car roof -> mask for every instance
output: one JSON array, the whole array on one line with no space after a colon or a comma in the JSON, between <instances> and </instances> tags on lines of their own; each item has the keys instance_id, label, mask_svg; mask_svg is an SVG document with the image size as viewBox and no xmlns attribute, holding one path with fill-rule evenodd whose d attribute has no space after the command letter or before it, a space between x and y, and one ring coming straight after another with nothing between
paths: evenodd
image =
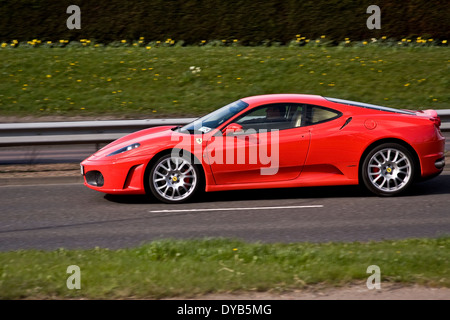
<instances>
[{"instance_id":1,"label":"car roof","mask_svg":"<svg viewBox=\"0 0 450 320\"><path fill-rule=\"evenodd\" d=\"M242 98L241 100L249 104L265 104L286 102L309 103L313 104L322 102L327 101L324 97L318 95L304 94L267 94L263 95L259 95Z\"/></svg>"}]
</instances>

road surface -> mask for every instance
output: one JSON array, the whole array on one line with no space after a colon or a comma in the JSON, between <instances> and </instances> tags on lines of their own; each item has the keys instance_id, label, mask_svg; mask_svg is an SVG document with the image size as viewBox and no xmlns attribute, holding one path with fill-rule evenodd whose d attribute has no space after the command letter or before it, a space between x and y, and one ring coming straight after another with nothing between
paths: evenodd
<instances>
[{"instance_id":1,"label":"road surface","mask_svg":"<svg viewBox=\"0 0 450 320\"><path fill-rule=\"evenodd\" d=\"M14 180L7 185L0 186L0 199L3 207L0 213L0 251L35 248L39 249L107 247L111 249L129 247L160 238L175 238L232 237L250 241L273 242L287 242L308 241L317 242L340 241L360 241L422 237L436 237L450 234L450 172L446 171L434 179L414 185L410 193L403 197L381 198L367 194L356 186L237 191L206 193L199 202L176 205L163 204L143 196L118 196L106 195L89 189L78 182L64 182L45 184L45 179L35 179L33 185L28 181L22 185L14 185Z\"/></svg>"}]
</instances>

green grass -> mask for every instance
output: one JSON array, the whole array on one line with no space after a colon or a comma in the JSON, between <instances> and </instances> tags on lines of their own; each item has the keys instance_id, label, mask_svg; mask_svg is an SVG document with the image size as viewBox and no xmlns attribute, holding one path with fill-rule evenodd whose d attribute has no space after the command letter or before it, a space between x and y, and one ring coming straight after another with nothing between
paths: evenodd
<instances>
[{"instance_id":1,"label":"green grass","mask_svg":"<svg viewBox=\"0 0 450 320\"><path fill-rule=\"evenodd\" d=\"M341 286L359 282L363 288L370 274L366 273L368 265L378 265L381 271L381 283L417 284L440 287L450 287L450 262L449 237L435 239L413 239L394 241L338 243L308 243L274 244L250 243L229 239L173 240L156 241L134 248L115 250L102 249L41 251L27 250L0 253L0 299L88 298L93 299L142 298L189 297L209 293L271 290L277 292L314 286ZM66 285L67 278L71 275L66 272L69 265L78 265L81 271L81 289L69 290Z\"/></svg>"},{"instance_id":2,"label":"green grass","mask_svg":"<svg viewBox=\"0 0 450 320\"><path fill-rule=\"evenodd\" d=\"M400 108L422 109L431 108L437 109L450 108L449 48L437 46L419 47L390 47L376 46L354 47L313 47L245 47L241 46L219 47L183 47L179 46L154 48L123 46L82 47L70 45L64 48L21 46L17 48L0 48L0 85L0 115L29 116L85 116L117 115L133 118L145 118L175 116L189 117L202 115L237 99L252 95L274 93L307 93L354 100ZM201 71L193 73L190 67L200 67Z\"/></svg>"}]
</instances>

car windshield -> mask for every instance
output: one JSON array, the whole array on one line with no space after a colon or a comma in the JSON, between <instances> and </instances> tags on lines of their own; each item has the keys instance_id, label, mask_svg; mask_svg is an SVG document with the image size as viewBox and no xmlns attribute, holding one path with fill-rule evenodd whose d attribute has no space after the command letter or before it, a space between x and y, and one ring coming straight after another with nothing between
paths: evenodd
<instances>
[{"instance_id":1,"label":"car windshield","mask_svg":"<svg viewBox=\"0 0 450 320\"><path fill-rule=\"evenodd\" d=\"M239 100L234 102L212 112L178 129L181 132L198 133L206 133L216 128L228 120L232 117L246 108L248 104L241 100Z\"/></svg>"}]
</instances>

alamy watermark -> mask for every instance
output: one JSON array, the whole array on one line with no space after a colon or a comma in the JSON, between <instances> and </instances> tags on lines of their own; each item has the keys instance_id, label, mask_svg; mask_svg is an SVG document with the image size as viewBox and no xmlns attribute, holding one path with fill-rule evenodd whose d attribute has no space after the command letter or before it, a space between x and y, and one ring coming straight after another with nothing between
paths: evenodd
<instances>
[{"instance_id":1,"label":"alamy watermark","mask_svg":"<svg viewBox=\"0 0 450 320\"><path fill-rule=\"evenodd\" d=\"M66 24L67 28L71 30L76 29L81 29L81 10L79 6L75 5L69 5L71 6L67 7L66 14L71 14L66 21Z\"/></svg>"},{"instance_id":2,"label":"alamy watermark","mask_svg":"<svg viewBox=\"0 0 450 320\"><path fill-rule=\"evenodd\" d=\"M381 272L379 266L375 265L371 265L367 268L366 273L372 274L368 278L366 282L367 288L370 290L377 289L381 289Z\"/></svg>"},{"instance_id":3,"label":"alamy watermark","mask_svg":"<svg viewBox=\"0 0 450 320\"><path fill-rule=\"evenodd\" d=\"M79 266L75 265L71 265L67 267L66 273L71 274L67 279L66 284L67 288L71 290L76 289L81 289L81 271Z\"/></svg>"},{"instance_id":4,"label":"alamy watermark","mask_svg":"<svg viewBox=\"0 0 450 320\"><path fill-rule=\"evenodd\" d=\"M367 8L366 13L372 15L368 17L368 18L366 22L367 28L371 30L376 29L381 29L381 10L379 6L375 5L371 5Z\"/></svg>"},{"instance_id":5,"label":"alamy watermark","mask_svg":"<svg viewBox=\"0 0 450 320\"><path fill-rule=\"evenodd\" d=\"M218 164L235 165L233 164L252 165L258 165L261 175L274 175L278 173L280 162L280 143L279 130L263 130L248 129L240 131L237 135L235 132L227 131L217 136L212 136L208 142L207 146L203 146L203 138L196 138L193 144L191 135L172 135L171 140L178 142L172 152L172 156L177 157L180 150L184 150L194 155L199 155L193 159L195 164L200 164L204 161L208 165Z\"/></svg>"}]
</instances>

